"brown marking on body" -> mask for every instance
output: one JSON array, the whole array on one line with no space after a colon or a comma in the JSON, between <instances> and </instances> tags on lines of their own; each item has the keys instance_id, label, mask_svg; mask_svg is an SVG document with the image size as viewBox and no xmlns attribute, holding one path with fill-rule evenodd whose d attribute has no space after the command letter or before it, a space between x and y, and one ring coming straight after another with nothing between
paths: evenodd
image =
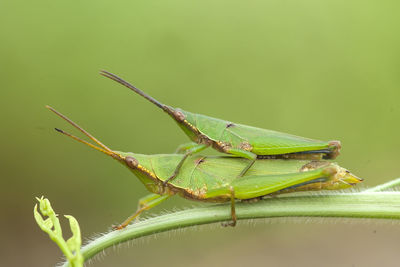
<instances>
[{"instance_id":1,"label":"brown marking on body","mask_svg":"<svg viewBox=\"0 0 400 267\"><path fill-rule=\"evenodd\" d=\"M227 123L226 128L234 127L236 125L233 123Z\"/></svg>"},{"instance_id":2,"label":"brown marking on body","mask_svg":"<svg viewBox=\"0 0 400 267\"><path fill-rule=\"evenodd\" d=\"M217 141L213 141L212 146L215 149L223 153L229 153L230 148L232 148L231 144L227 142Z\"/></svg>"},{"instance_id":3,"label":"brown marking on body","mask_svg":"<svg viewBox=\"0 0 400 267\"><path fill-rule=\"evenodd\" d=\"M329 162L321 161L310 161L310 162L302 166L299 170L301 172L313 170L320 168L324 166L326 166L330 164Z\"/></svg>"},{"instance_id":4,"label":"brown marking on body","mask_svg":"<svg viewBox=\"0 0 400 267\"><path fill-rule=\"evenodd\" d=\"M223 195L211 198L206 198L207 189L206 188L198 189L200 190L195 190L179 188L175 188L174 191L180 195L182 197L191 200L204 202L217 203L224 203L229 201L230 200L230 196L229 194L225 195Z\"/></svg>"},{"instance_id":5,"label":"brown marking on body","mask_svg":"<svg viewBox=\"0 0 400 267\"><path fill-rule=\"evenodd\" d=\"M204 162L206 157L202 157L200 158L195 160L196 167L202 163Z\"/></svg>"},{"instance_id":6,"label":"brown marking on body","mask_svg":"<svg viewBox=\"0 0 400 267\"><path fill-rule=\"evenodd\" d=\"M253 147L249 142L245 141L244 141L240 143L239 148L247 151L251 151L253 148Z\"/></svg>"}]
</instances>

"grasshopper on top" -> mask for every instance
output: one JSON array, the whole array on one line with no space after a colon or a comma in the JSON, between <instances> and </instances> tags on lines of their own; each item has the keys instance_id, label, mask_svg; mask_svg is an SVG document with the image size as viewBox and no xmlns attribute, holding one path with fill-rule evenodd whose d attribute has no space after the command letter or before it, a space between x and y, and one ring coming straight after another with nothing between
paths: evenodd
<instances>
[{"instance_id":1,"label":"grasshopper on top","mask_svg":"<svg viewBox=\"0 0 400 267\"><path fill-rule=\"evenodd\" d=\"M362 180L336 164L327 161L299 160L284 160L280 159L266 160L258 160L250 170L245 177L236 177L248 163L246 159L242 158L225 156L221 157L204 157L199 155L191 156L182 164L180 172L174 180L167 182L168 179L181 161L182 155L178 154L169 154L147 155L129 152L114 151L102 143L89 133L65 116L51 107L46 107L52 111L89 137L96 145L87 142L62 130L56 128L57 131L108 155L120 162L130 170L146 187L152 194L140 199L138 210L116 229L122 229L142 212L151 208L161 203L173 195L179 195L187 199L208 202L231 202L231 215L232 221L229 225L235 226L236 221L235 200L260 200L263 196L302 191L344 189L352 186L362 181Z\"/></svg>"},{"instance_id":2,"label":"grasshopper on top","mask_svg":"<svg viewBox=\"0 0 400 267\"><path fill-rule=\"evenodd\" d=\"M219 119L199 114L188 112L178 108L174 108L161 103L134 86L117 76L107 71L101 71L100 74L117 82L127 87L140 95L163 110L174 119L185 133L194 143L187 144L180 146L180 150L185 153L181 161L178 165L174 173L168 180L172 179L177 175L184 160L190 155L211 146L215 149L221 152L245 158L251 160L238 176L243 176L254 163L257 158L308 159L333 159L337 157L341 148L340 141L324 141L314 140L285 133L253 127Z\"/></svg>"}]
</instances>

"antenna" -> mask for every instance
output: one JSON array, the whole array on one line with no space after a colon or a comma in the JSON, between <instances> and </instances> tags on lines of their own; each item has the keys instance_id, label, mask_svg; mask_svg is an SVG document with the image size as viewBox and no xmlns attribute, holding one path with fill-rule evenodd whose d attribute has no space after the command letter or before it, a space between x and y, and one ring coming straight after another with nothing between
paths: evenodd
<instances>
[{"instance_id":1,"label":"antenna","mask_svg":"<svg viewBox=\"0 0 400 267\"><path fill-rule=\"evenodd\" d=\"M112 156L115 154L111 151L108 151L94 145L86 141L64 131L58 128L55 128L56 131L61 133L76 140L77 141L87 145L95 149L108 155Z\"/></svg>"},{"instance_id":2,"label":"antenna","mask_svg":"<svg viewBox=\"0 0 400 267\"><path fill-rule=\"evenodd\" d=\"M165 110L166 106L158 101L152 97L148 95L141 90L134 86L128 82L117 76L116 75L104 70L101 70L100 73L103 76L113 80L125 86L143 97L157 106L162 109Z\"/></svg>"},{"instance_id":3,"label":"antenna","mask_svg":"<svg viewBox=\"0 0 400 267\"><path fill-rule=\"evenodd\" d=\"M53 108L47 105L46 104L46 108L50 110L63 119L69 123L88 137L98 145L101 147L98 147L83 140L60 129L56 128L54 129L57 131L74 139L89 146L106 154L112 156L116 154L115 152L114 152L109 148L97 139L92 135L77 124L67 117Z\"/></svg>"}]
</instances>

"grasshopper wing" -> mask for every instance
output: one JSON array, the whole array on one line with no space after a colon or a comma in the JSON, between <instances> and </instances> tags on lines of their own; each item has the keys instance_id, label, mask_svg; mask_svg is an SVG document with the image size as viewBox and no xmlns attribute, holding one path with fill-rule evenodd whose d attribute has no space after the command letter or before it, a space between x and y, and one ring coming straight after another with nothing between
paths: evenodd
<instances>
[{"instance_id":1,"label":"grasshopper wing","mask_svg":"<svg viewBox=\"0 0 400 267\"><path fill-rule=\"evenodd\" d=\"M319 169L303 172L291 173L275 175L263 175L247 176L236 179L228 186L218 188L211 190L206 193L206 198L212 198L219 197L224 195L228 197L231 195L231 187L233 188L236 199L249 199L267 195L285 189L315 181L319 181L328 179L330 175L324 167Z\"/></svg>"}]
</instances>

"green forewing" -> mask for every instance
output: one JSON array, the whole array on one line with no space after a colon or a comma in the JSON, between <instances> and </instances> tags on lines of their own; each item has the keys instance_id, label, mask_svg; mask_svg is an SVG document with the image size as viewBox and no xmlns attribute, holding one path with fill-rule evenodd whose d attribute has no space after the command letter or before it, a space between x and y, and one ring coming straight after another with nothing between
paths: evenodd
<instances>
[{"instance_id":1,"label":"green forewing","mask_svg":"<svg viewBox=\"0 0 400 267\"><path fill-rule=\"evenodd\" d=\"M300 172L269 175L262 175L248 176L242 177L233 181L230 185L234 190L236 199L248 199L263 196L288 188L324 177L323 169L311 170L313 171ZM206 195L207 198L210 198L223 195L226 195L230 193L230 188L226 187L224 188L220 188L208 191Z\"/></svg>"},{"instance_id":2,"label":"green forewing","mask_svg":"<svg viewBox=\"0 0 400 267\"><path fill-rule=\"evenodd\" d=\"M187 121L198 129L203 134L212 140L217 141L229 142L235 148L239 148L241 143L247 142L254 148L250 151L258 155L273 155L325 149L329 148L329 142L315 140L284 133L238 124L234 124L228 121L214 118L203 115L191 113L186 111L179 110L184 114Z\"/></svg>"}]
</instances>

